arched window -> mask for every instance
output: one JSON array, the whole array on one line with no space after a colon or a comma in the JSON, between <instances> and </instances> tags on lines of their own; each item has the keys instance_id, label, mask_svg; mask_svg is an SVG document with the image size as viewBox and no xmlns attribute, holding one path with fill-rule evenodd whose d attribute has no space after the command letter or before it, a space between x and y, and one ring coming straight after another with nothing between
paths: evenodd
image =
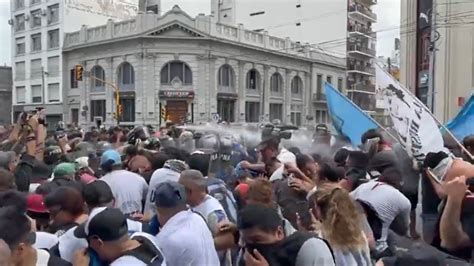
<instances>
[{"instance_id":1,"label":"arched window","mask_svg":"<svg viewBox=\"0 0 474 266\"><path fill-rule=\"evenodd\" d=\"M192 85L192 72L189 66L183 62L179 61L173 61L165 64L161 70L161 84L166 85L171 85L173 81L173 80L181 82L181 84L186 85Z\"/></svg>"},{"instance_id":2,"label":"arched window","mask_svg":"<svg viewBox=\"0 0 474 266\"><path fill-rule=\"evenodd\" d=\"M249 89L258 90L260 87L260 76L259 72L255 69L252 69L247 72L246 83L246 88Z\"/></svg>"},{"instance_id":3,"label":"arched window","mask_svg":"<svg viewBox=\"0 0 474 266\"><path fill-rule=\"evenodd\" d=\"M302 80L299 76L295 76L292 80L291 87L291 93L295 95L301 95L303 90L303 84Z\"/></svg>"},{"instance_id":4,"label":"arched window","mask_svg":"<svg viewBox=\"0 0 474 266\"><path fill-rule=\"evenodd\" d=\"M277 72L272 75L270 81L270 90L273 92L282 92L283 80L282 76Z\"/></svg>"},{"instance_id":5,"label":"arched window","mask_svg":"<svg viewBox=\"0 0 474 266\"><path fill-rule=\"evenodd\" d=\"M103 68L101 66L97 65L91 69L91 79L90 77L91 85L91 91L96 92L100 92L105 91L105 83L101 80L105 80L105 72Z\"/></svg>"},{"instance_id":6,"label":"arched window","mask_svg":"<svg viewBox=\"0 0 474 266\"><path fill-rule=\"evenodd\" d=\"M227 64L221 66L218 72L218 84L221 88L222 87L234 88L234 83L235 77L234 72L231 66Z\"/></svg>"},{"instance_id":7,"label":"arched window","mask_svg":"<svg viewBox=\"0 0 474 266\"><path fill-rule=\"evenodd\" d=\"M122 90L134 90L135 88L135 75L133 66L129 63L127 62L123 62L118 68L118 79L119 89Z\"/></svg>"}]
</instances>

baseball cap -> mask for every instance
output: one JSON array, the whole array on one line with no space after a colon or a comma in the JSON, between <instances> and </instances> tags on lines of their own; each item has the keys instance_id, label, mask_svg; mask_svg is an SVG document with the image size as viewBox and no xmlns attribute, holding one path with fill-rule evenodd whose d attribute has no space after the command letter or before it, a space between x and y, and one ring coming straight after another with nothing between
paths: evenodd
<instances>
[{"instance_id":1,"label":"baseball cap","mask_svg":"<svg viewBox=\"0 0 474 266\"><path fill-rule=\"evenodd\" d=\"M189 168L187 164L183 161L174 159L170 159L165 162L164 167L165 168L172 170L178 173L180 173Z\"/></svg>"},{"instance_id":2,"label":"baseball cap","mask_svg":"<svg viewBox=\"0 0 474 266\"><path fill-rule=\"evenodd\" d=\"M55 167L53 171L54 177L70 176L75 174L76 173L76 169L74 164L72 163L60 163Z\"/></svg>"},{"instance_id":3,"label":"baseball cap","mask_svg":"<svg viewBox=\"0 0 474 266\"><path fill-rule=\"evenodd\" d=\"M107 183L101 180L96 180L86 185L85 185L82 193L84 200L89 206L98 206L98 205L111 202L114 198L111 189Z\"/></svg>"},{"instance_id":4,"label":"baseball cap","mask_svg":"<svg viewBox=\"0 0 474 266\"><path fill-rule=\"evenodd\" d=\"M176 182L168 181L169 182L160 183L156 188L154 194L154 201L156 206L166 208L172 208L177 206L181 204L186 204L186 192L184 186Z\"/></svg>"},{"instance_id":5,"label":"baseball cap","mask_svg":"<svg viewBox=\"0 0 474 266\"><path fill-rule=\"evenodd\" d=\"M16 155L15 152L11 151L6 151L8 152L2 151L0 151L0 167L5 168L7 168L9 163L14 159Z\"/></svg>"},{"instance_id":6,"label":"baseball cap","mask_svg":"<svg viewBox=\"0 0 474 266\"><path fill-rule=\"evenodd\" d=\"M101 165L102 166L106 164L107 164L107 162L111 161L113 162L112 165L120 165L122 162L121 157L119 152L115 150L106 150L102 155L100 163Z\"/></svg>"},{"instance_id":7,"label":"baseball cap","mask_svg":"<svg viewBox=\"0 0 474 266\"><path fill-rule=\"evenodd\" d=\"M120 210L115 208L100 207L98 208L94 208L90 214L87 221L77 227L74 231L74 235L78 238L87 238L92 236L96 236L103 241L114 241L119 239L128 233L127 220L125 216Z\"/></svg>"},{"instance_id":8,"label":"baseball cap","mask_svg":"<svg viewBox=\"0 0 474 266\"><path fill-rule=\"evenodd\" d=\"M78 158L74 161L76 165L76 168L79 170L86 168L90 167L89 166L89 157L87 157L83 156Z\"/></svg>"},{"instance_id":9,"label":"baseball cap","mask_svg":"<svg viewBox=\"0 0 474 266\"><path fill-rule=\"evenodd\" d=\"M27 210L32 212L39 213L49 213L49 212L45 205L43 195L39 194L31 194L27 196Z\"/></svg>"}]
</instances>

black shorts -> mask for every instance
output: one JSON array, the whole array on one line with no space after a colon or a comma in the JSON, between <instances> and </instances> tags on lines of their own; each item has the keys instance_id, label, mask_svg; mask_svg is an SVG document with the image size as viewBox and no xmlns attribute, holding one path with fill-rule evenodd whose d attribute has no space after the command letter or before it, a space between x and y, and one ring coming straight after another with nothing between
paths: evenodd
<instances>
[{"instance_id":1,"label":"black shorts","mask_svg":"<svg viewBox=\"0 0 474 266\"><path fill-rule=\"evenodd\" d=\"M418 193L410 192L403 192L403 194L407 197L410 202L411 206L411 210L415 210L417 208L418 200Z\"/></svg>"}]
</instances>

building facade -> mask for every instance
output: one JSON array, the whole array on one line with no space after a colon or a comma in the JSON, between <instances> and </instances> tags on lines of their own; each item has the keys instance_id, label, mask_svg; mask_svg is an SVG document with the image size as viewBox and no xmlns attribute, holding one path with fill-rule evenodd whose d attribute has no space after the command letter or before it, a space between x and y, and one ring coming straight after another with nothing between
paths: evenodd
<instances>
[{"instance_id":1,"label":"building facade","mask_svg":"<svg viewBox=\"0 0 474 266\"><path fill-rule=\"evenodd\" d=\"M372 11L372 6L376 4L377 0L348 0L347 45L347 77L348 97L363 110L371 114L375 114L376 108L375 70L374 66L376 54L376 34L373 30L372 26L377 20L377 16Z\"/></svg>"},{"instance_id":2,"label":"building facade","mask_svg":"<svg viewBox=\"0 0 474 266\"><path fill-rule=\"evenodd\" d=\"M0 125L4 126L11 124L12 100L12 68L5 66L0 66Z\"/></svg>"},{"instance_id":3,"label":"building facade","mask_svg":"<svg viewBox=\"0 0 474 266\"><path fill-rule=\"evenodd\" d=\"M400 81L417 95L433 112L440 122L445 123L452 119L458 112L473 92L474 84L474 33L472 25L472 19L465 14L474 12L474 2L466 1L462 2L449 0L439 1L434 5L432 0L402 0L401 11L401 23L406 34L401 34L401 49L400 54L401 60ZM431 14L435 13L435 27L436 35L431 38L433 19ZM434 77L434 89L430 92L429 87L431 77ZM430 59L433 64L434 74L430 76ZM431 52L434 48L435 53ZM435 42L431 42L432 38Z\"/></svg>"},{"instance_id":4,"label":"building facade","mask_svg":"<svg viewBox=\"0 0 474 266\"><path fill-rule=\"evenodd\" d=\"M213 17L200 15L193 19L177 6L162 16L150 13L140 13L136 18L121 22L108 21L106 25L91 28L83 27L80 31L66 34L63 52L65 69L73 69L78 63L94 76L118 86L123 111L119 119L123 125L146 124L157 125L163 123L165 119L180 123L202 123L218 119L232 123L255 123L279 119L284 123L291 123L297 126L329 122L325 98L322 92L324 81L328 80L342 90L345 82L345 59L331 56L315 51L309 45L294 49L299 44L290 40L272 36L265 32L257 32L244 29L243 25L235 26L219 23ZM116 123L115 114L114 89L106 84L86 78L78 82L63 74L64 90L63 103L66 121L78 121L82 125L93 125L99 120L108 125ZM161 109L166 109L166 117L161 116Z\"/></svg>"},{"instance_id":5,"label":"building facade","mask_svg":"<svg viewBox=\"0 0 474 266\"><path fill-rule=\"evenodd\" d=\"M79 29L83 25L96 25L105 23L109 17L119 20L129 18L137 14L138 8L138 0L121 0L112 2L108 1L82 0L69 0L65 1L55 0L11 0L11 18L10 22L12 33L11 44L12 48L13 88L13 117L17 116L20 112L33 110L37 107L45 107L47 120L52 127L63 118L62 100L63 88L62 75L67 74L62 67L62 47L64 33Z\"/></svg>"}]
</instances>

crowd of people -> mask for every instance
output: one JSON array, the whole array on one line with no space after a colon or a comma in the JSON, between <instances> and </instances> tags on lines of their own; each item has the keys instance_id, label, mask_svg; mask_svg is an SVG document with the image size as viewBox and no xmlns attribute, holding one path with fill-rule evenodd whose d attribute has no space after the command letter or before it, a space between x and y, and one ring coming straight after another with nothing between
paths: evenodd
<instances>
[{"instance_id":1,"label":"crowd of people","mask_svg":"<svg viewBox=\"0 0 474 266\"><path fill-rule=\"evenodd\" d=\"M427 154L423 163L413 161L400 144L386 138L383 133L375 129L367 131L361 138L362 147L352 147L342 140L334 142L327 127L318 124L311 145L313 153L301 152L300 148L282 144L282 139L290 136L271 126L262 131L261 141L256 147L234 140L228 143L212 132L200 132L179 128L169 123L156 132L146 126L129 130L117 127L82 130L72 127L48 133L40 113L22 115L1 144L0 163L0 265L19 266L42 265L148 265L195 266L242 265L249 266L280 265L313 266L420 265L470 265L474 252L474 181L474 166L469 156L446 151ZM464 146L474 154L474 135L464 139ZM421 217L416 211L421 205Z\"/></svg>"}]
</instances>

